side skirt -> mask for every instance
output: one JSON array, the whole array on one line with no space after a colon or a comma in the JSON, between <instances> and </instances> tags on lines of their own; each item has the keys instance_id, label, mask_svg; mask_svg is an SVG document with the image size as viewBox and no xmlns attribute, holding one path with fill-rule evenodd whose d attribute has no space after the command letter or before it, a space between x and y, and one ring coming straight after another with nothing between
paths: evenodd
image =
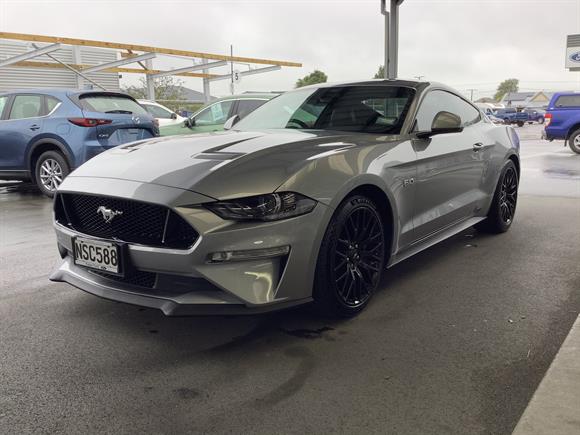
<instances>
[{"instance_id":1,"label":"side skirt","mask_svg":"<svg viewBox=\"0 0 580 435\"><path fill-rule=\"evenodd\" d=\"M460 222L459 223L437 233L421 242L411 246L405 250L392 256L386 268L389 268L402 261L416 254L453 236L478 223L484 220L487 217L474 217Z\"/></svg>"}]
</instances>

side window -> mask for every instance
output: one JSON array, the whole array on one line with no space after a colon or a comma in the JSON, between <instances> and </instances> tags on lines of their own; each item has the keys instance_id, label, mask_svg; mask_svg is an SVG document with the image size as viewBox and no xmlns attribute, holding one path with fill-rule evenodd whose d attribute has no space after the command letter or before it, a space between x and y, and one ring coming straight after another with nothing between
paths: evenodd
<instances>
[{"instance_id":1,"label":"side window","mask_svg":"<svg viewBox=\"0 0 580 435\"><path fill-rule=\"evenodd\" d=\"M42 108L42 96L38 95L17 95L14 99L10 114L9 119L17 119L32 118L41 116Z\"/></svg>"},{"instance_id":2,"label":"side window","mask_svg":"<svg viewBox=\"0 0 580 435\"><path fill-rule=\"evenodd\" d=\"M47 96L45 98L47 109L47 114L50 114L57 106L60 102L61 101L53 97Z\"/></svg>"},{"instance_id":3,"label":"side window","mask_svg":"<svg viewBox=\"0 0 580 435\"><path fill-rule=\"evenodd\" d=\"M239 100L238 107L238 115L241 119L262 105L267 101L263 100L253 100L249 99L245 100Z\"/></svg>"},{"instance_id":4,"label":"side window","mask_svg":"<svg viewBox=\"0 0 580 435\"><path fill-rule=\"evenodd\" d=\"M155 105L147 104L142 104L150 114L154 116L156 118L167 119L171 119L172 113L169 111L161 107Z\"/></svg>"},{"instance_id":5,"label":"side window","mask_svg":"<svg viewBox=\"0 0 580 435\"><path fill-rule=\"evenodd\" d=\"M230 110L234 100L229 100L217 103L216 103L207 108L195 116L196 125L200 126L209 125L213 125L222 124L227 121Z\"/></svg>"},{"instance_id":6,"label":"side window","mask_svg":"<svg viewBox=\"0 0 580 435\"><path fill-rule=\"evenodd\" d=\"M2 119L2 115L5 108L8 100L8 96L0 96L0 119Z\"/></svg>"},{"instance_id":7,"label":"side window","mask_svg":"<svg viewBox=\"0 0 580 435\"><path fill-rule=\"evenodd\" d=\"M559 97L555 103L556 108L557 107L580 107L580 95L564 95Z\"/></svg>"},{"instance_id":8,"label":"side window","mask_svg":"<svg viewBox=\"0 0 580 435\"><path fill-rule=\"evenodd\" d=\"M480 112L468 103L455 95L445 91L434 90L428 93L423 100L417 114L415 129L417 131L427 131L431 130L432 124L435 117L440 111L446 111L455 114L461 118L462 126L468 126L480 121L481 117Z\"/></svg>"}]
</instances>

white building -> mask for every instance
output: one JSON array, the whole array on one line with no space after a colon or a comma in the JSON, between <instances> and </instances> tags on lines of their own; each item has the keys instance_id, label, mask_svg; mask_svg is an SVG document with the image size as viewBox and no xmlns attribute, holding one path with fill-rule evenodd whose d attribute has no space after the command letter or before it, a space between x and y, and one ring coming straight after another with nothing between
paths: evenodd
<instances>
[{"instance_id":1,"label":"white building","mask_svg":"<svg viewBox=\"0 0 580 435\"><path fill-rule=\"evenodd\" d=\"M61 68L15 67L8 66L0 68L0 91L7 91L15 89L42 88L84 88L93 86L87 81L68 69ZM68 64L97 65L118 60L117 50L75 46L65 46L49 54L59 60ZM28 43L4 40L0 40L0 60L23 54L34 48ZM99 84L109 91L119 91L119 73L98 72L87 74L87 77ZM29 62L45 62L51 64L58 63L46 55L35 57Z\"/></svg>"}]
</instances>

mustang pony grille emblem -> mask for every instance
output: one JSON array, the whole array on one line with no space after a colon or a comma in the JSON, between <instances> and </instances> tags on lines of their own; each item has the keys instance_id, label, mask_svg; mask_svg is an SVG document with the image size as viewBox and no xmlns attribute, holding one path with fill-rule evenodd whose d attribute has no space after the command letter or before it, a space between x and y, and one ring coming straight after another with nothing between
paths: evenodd
<instances>
[{"instance_id":1,"label":"mustang pony grille emblem","mask_svg":"<svg viewBox=\"0 0 580 435\"><path fill-rule=\"evenodd\" d=\"M97 210L97 214L101 214L103 218L106 223L110 223L116 216L124 214L123 213L123 211L109 209L104 206L99 206Z\"/></svg>"}]
</instances>

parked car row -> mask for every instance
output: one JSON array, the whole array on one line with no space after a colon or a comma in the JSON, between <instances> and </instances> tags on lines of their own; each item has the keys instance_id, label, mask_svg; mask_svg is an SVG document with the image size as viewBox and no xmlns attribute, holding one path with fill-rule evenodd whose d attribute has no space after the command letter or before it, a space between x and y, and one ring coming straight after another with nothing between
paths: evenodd
<instances>
[{"instance_id":1,"label":"parked car row","mask_svg":"<svg viewBox=\"0 0 580 435\"><path fill-rule=\"evenodd\" d=\"M521 127L526 123L535 123L543 124L545 120L545 111L538 108L526 108L522 109L510 108L485 108L484 111L489 118L496 124L502 124L517 125Z\"/></svg>"},{"instance_id":2,"label":"parked car row","mask_svg":"<svg viewBox=\"0 0 580 435\"><path fill-rule=\"evenodd\" d=\"M222 130L226 120L235 115L240 119L278 94L246 94L219 99L203 107L189 118L184 118L161 104L147 100L136 100L131 96L118 92L84 91L68 89L40 89L16 91L0 94L0 180L22 180L35 182L42 193L51 197L59 185L70 172L101 152L124 143L160 136L160 126L163 135L186 134Z\"/></svg>"},{"instance_id":3,"label":"parked car row","mask_svg":"<svg viewBox=\"0 0 580 435\"><path fill-rule=\"evenodd\" d=\"M179 135L204 132L221 131L226 121L232 117L236 116L241 119L271 99L279 95L278 93L249 93L221 98L213 101L200 109L188 118L183 119L182 123L175 123L161 127L160 132L162 136Z\"/></svg>"}]
</instances>

